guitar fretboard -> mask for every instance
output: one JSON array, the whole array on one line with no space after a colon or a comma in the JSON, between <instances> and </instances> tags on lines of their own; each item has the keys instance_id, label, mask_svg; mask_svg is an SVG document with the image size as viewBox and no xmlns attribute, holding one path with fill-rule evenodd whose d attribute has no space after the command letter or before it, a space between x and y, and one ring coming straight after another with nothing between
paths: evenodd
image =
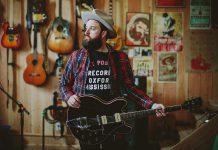
<instances>
[{"instance_id":1,"label":"guitar fretboard","mask_svg":"<svg viewBox=\"0 0 218 150\"><path fill-rule=\"evenodd\" d=\"M61 19L62 15L62 0L59 0L59 16Z\"/></svg>"},{"instance_id":2,"label":"guitar fretboard","mask_svg":"<svg viewBox=\"0 0 218 150\"><path fill-rule=\"evenodd\" d=\"M154 109L149 109L147 110L137 111L133 112L123 113L120 114L123 121L124 120L129 120L135 118L142 118L147 116L156 114L156 111L158 110ZM176 105L174 106L170 106L165 108L165 112L172 112L183 109L181 105Z\"/></svg>"},{"instance_id":3,"label":"guitar fretboard","mask_svg":"<svg viewBox=\"0 0 218 150\"><path fill-rule=\"evenodd\" d=\"M9 0L9 27L13 27L13 0Z\"/></svg>"}]
</instances>

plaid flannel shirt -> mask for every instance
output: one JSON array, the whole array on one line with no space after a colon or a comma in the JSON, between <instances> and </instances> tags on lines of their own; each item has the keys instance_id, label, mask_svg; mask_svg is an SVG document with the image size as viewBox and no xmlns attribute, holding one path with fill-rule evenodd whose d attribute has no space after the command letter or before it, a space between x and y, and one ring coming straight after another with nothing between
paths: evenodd
<instances>
[{"instance_id":1,"label":"plaid flannel shirt","mask_svg":"<svg viewBox=\"0 0 218 150\"><path fill-rule=\"evenodd\" d=\"M89 53L86 49L81 49L73 52L68 60L63 73L61 79L59 87L60 93L63 100L66 101L73 95L75 94L79 96L84 95L85 93L85 86L90 62ZM143 91L139 89L135 86L134 81L132 70L128 57L124 52L117 52L113 50L109 46L109 66L111 69L112 75L111 77L112 81L111 85L112 89L111 90L115 93L120 90L119 85L118 85L120 82L118 78L115 63L114 53L118 53L118 54L120 61L120 69L122 69L118 71L122 74L123 85L121 86L125 87L125 90L127 95L127 99L130 99L136 102L137 104L143 108L150 109L153 104L154 103L151 98L146 95Z\"/></svg>"}]
</instances>

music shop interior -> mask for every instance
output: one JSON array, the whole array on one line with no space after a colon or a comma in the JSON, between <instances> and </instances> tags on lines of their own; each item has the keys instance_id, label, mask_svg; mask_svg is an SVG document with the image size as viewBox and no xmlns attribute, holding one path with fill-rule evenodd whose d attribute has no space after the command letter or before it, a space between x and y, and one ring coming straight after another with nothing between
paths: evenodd
<instances>
[{"instance_id":1,"label":"music shop interior","mask_svg":"<svg viewBox=\"0 0 218 150\"><path fill-rule=\"evenodd\" d=\"M126 142L135 144L130 150L206 150L218 150L218 144L218 58L218 43L217 39L218 33L218 1L214 0L0 0L0 36L1 40L0 51L0 150L81 150L80 142L90 145L100 144L112 134L116 134L118 127L128 126L131 131L127 133L131 137ZM125 53L129 60L133 77L133 84L151 98L153 102L165 105L165 116L159 117L155 115L158 109L143 109L130 100L122 99L125 103L125 108L129 107L131 109L123 109L123 106L114 112L97 113L100 105L107 110L110 105L100 100L101 105L95 104L91 106L95 111L89 119L90 113L79 115L79 108L76 117L72 108L60 95L59 87L68 59L73 52L83 48L84 26L82 15L86 13L95 12L95 10L104 11L114 22L113 30L118 35L105 41L118 53ZM93 99L96 103L98 99Z\"/></svg>"}]
</instances>

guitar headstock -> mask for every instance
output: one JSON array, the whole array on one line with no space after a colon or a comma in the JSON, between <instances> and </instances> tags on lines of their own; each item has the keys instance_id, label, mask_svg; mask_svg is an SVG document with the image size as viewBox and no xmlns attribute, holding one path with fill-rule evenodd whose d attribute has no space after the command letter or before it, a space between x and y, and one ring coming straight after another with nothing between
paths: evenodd
<instances>
[{"instance_id":1,"label":"guitar headstock","mask_svg":"<svg viewBox=\"0 0 218 150\"><path fill-rule=\"evenodd\" d=\"M195 98L191 98L186 101L181 105L183 109L185 109L191 111L191 112L195 110L201 106L202 105L202 101L201 97L197 97Z\"/></svg>"},{"instance_id":2,"label":"guitar headstock","mask_svg":"<svg viewBox=\"0 0 218 150\"><path fill-rule=\"evenodd\" d=\"M78 0L76 1L77 9L77 16L80 17L81 17L82 12L88 11L92 11L94 9L93 4L93 0Z\"/></svg>"}]
</instances>

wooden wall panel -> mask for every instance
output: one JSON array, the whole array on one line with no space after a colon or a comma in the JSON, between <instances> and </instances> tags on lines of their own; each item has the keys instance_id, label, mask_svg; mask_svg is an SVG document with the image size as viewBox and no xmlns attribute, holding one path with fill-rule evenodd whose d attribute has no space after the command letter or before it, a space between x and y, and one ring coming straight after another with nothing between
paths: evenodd
<instances>
[{"instance_id":1,"label":"wooden wall panel","mask_svg":"<svg viewBox=\"0 0 218 150\"><path fill-rule=\"evenodd\" d=\"M178 79L176 83L161 83L157 82L157 52L153 52L154 72L154 91L153 98L155 102L163 103L166 105L171 105L183 103L188 97L197 96L202 96L204 103L204 108L206 108L209 100L218 100L218 73L203 73L199 74L186 72L185 67L186 53L190 48L190 39L189 18L189 4L190 0L186 0L186 7L182 8L156 8L154 0L129 0L127 1L113 0L113 16L114 22L121 28L119 33L125 42L126 26L126 12L147 12L151 13L151 47L153 47L153 13L157 11L162 12L170 11L183 12L184 22L184 40L183 38L184 46L183 51L178 53ZM5 89L17 87L15 97L29 110L30 115L25 114L24 133L27 135L42 135L42 110L52 104L53 92L57 89L58 81L55 76L49 76L45 84L38 87L30 85L24 82L23 77L23 73L26 67L26 58L28 54L32 53L33 50L28 43L28 33L26 29L26 21L25 17L26 13L26 0L13 0L16 5L14 11L16 12L14 16L16 23L21 23L22 27L22 34L24 39L22 48L18 51L16 51L16 85L12 86L7 84L8 78L7 72L9 68L7 64L7 50L0 45L0 81L4 88ZM2 114L0 118L0 124L4 124L6 123L12 126L12 129L19 131L20 130L18 108L13 105L11 101L10 102L7 109L7 97L0 91L0 113ZM71 32L73 36L78 32L79 42L81 48L81 41L83 34L81 30L84 26L80 18L79 21L79 28L77 32L75 29L75 5L74 1L68 0L63 1L63 17L71 22ZM57 15L57 0L47 1L49 11L48 12L49 20L40 30L42 34L38 33L38 45L37 50L42 53L44 48L42 38L46 33L51 22ZM95 0L94 5L96 8L108 11L109 0L101 1ZM51 71L58 54L48 51L49 65ZM175 117L179 120L192 118L191 113L179 112ZM52 135L52 125L48 123L45 123L46 135ZM7 10L8 0L1 0L3 5ZM5 10L4 17L8 18L9 14ZM2 28L0 28L0 35L2 36L3 32ZM31 40L33 43L33 33L31 36Z\"/></svg>"},{"instance_id":2,"label":"wooden wall panel","mask_svg":"<svg viewBox=\"0 0 218 150\"><path fill-rule=\"evenodd\" d=\"M214 100L218 101L218 91L217 93L218 85L218 73L213 73L212 76L212 83L213 83L212 87L211 91L212 89L212 95L211 99Z\"/></svg>"}]
</instances>

